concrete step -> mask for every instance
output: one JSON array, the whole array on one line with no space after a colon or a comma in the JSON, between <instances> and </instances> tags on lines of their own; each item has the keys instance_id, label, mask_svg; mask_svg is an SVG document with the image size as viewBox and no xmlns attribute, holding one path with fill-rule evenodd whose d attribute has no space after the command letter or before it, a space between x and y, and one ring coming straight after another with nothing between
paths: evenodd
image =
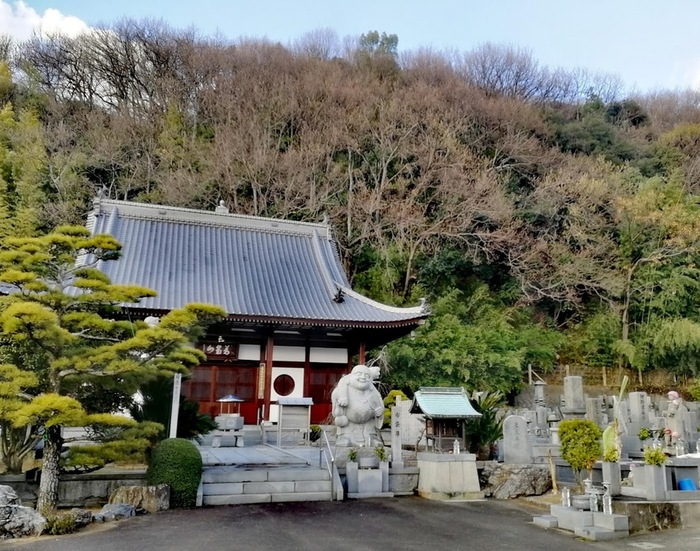
<instances>
[{"instance_id":1,"label":"concrete step","mask_svg":"<svg viewBox=\"0 0 700 551\"><path fill-rule=\"evenodd\" d=\"M234 467L206 467L203 474L201 489L201 505L223 505L302 501L332 500L332 484L327 470L312 467L300 468L246 469L238 469Z\"/></svg>"},{"instance_id":2,"label":"concrete step","mask_svg":"<svg viewBox=\"0 0 700 551\"><path fill-rule=\"evenodd\" d=\"M325 469L311 467L301 468L280 468L266 469L262 468L252 469L241 469L234 467L218 466L220 467L205 467L202 477L203 484L223 483L246 482L275 482L292 481L315 480L330 480L329 472Z\"/></svg>"},{"instance_id":3,"label":"concrete step","mask_svg":"<svg viewBox=\"0 0 700 551\"><path fill-rule=\"evenodd\" d=\"M625 538L629 536L629 531L625 530L613 530L597 526L586 526L574 529L574 534L578 537L593 541L605 541Z\"/></svg>"},{"instance_id":4,"label":"concrete step","mask_svg":"<svg viewBox=\"0 0 700 551\"><path fill-rule=\"evenodd\" d=\"M207 495L203 496L203 505L207 506L226 505L259 504L265 503L288 502L332 501L332 495L330 491L324 492L298 492L286 494L249 494L227 495Z\"/></svg>"},{"instance_id":5,"label":"concrete step","mask_svg":"<svg viewBox=\"0 0 700 551\"><path fill-rule=\"evenodd\" d=\"M533 517L533 523L537 526L547 529L558 528L558 521L556 517L549 515L542 515Z\"/></svg>"}]
</instances>

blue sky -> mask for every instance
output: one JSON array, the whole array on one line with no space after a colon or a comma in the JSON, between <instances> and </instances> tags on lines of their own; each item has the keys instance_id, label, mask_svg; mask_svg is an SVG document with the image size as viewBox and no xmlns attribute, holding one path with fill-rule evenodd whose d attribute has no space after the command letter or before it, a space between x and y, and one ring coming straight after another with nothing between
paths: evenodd
<instances>
[{"instance_id":1,"label":"blue sky","mask_svg":"<svg viewBox=\"0 0 700 551\"><path fill-rule=\"evenodd\" d=\"M126 17L138 19L149 17L163 19L175 27L195 27L204 35L220 34L231 39L243 37L264 37L286 44L312 30L331 27L340 37L357 35L372 30L398 34L400 51L426 47L467 51L487 41L517 46L529 50L540 63L551 67L580 68L620 75L628 89L647 91L657 89L700 88L700 0L587 0L576 2L561 0L395 0L286 0L197 0L193 1L159 0L0 0L0 31L23 37L34 24L71 28L82 25L92 26Z\"/></svg>"}]
</instances>

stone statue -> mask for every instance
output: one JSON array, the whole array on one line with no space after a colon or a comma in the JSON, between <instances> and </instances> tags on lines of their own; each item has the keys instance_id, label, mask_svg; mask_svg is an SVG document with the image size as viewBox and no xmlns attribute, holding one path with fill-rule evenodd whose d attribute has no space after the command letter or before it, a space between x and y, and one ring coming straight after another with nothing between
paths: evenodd
<instances>
[{"instance_id":1,"label":"stone statue","mask_svg":"<svg viewBox=\"0 0 700 551\"><path fill-rule=\"evenodd\" d=\"M668 406L664 415L666 419L665 442L666 446L674 445L679 439L683 439L685 435L685 431L683 413L688 410L683 404L678 392L672 390L667 393L668 402Z\"/></svg>"},{"instance_id":2,"label":"stone statue","mask_svg":"<svg viewBox=\"0 0 700 551\"><path fill-rule=\"evenodd\" d=\"M342 377L331 394L332 406L332 411L337 429L336 446L374 446L381 443L377 430L382 427L383 419L384 405L380 394L374 385L372 380L379 374L364 365L356 365L351 373Z\"/></svg>"}]
</instances>

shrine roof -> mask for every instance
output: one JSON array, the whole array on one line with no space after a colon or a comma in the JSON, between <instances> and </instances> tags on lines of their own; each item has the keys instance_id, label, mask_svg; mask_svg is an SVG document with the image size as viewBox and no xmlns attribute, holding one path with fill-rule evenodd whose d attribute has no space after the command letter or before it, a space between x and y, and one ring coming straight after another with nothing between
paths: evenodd
<instances>
[{"instance_id":1,"label":"shrine roof","mask_svg":"<svg viewBox=\"0 0 700 551\"><path fill-rule=\"evenodd\" d=\"M167 311L193 302L220 305L231 315L261 322L271 319L295 320L312 325L332 321L341 326L416 325L429 314L425 305L406 308L393 307L370 299L351 289L338 255L328 224L299 222L232 214L221 205L216 212L112 200L96 199L86 227L94 234L105 233L114 236L123 246L120 260L100 263L99 268L115 283L140 285L157 291L157 297L144 299L134 306L139 309Z\"/></svg>"},{"instance_id":2,"label":"shrine roof","mask_svg":"<svg viewBox=\"0 0 700 551\"><path fill-rule=\"evenodd\" d=\"M423 413L427 418L434 419L446 418L455 419L462 419L478 417L482 416L473 408L465 391L462 387L421 387L414 395L413 402L411 406L411 413Z\"/></svg>"}]
</instances>

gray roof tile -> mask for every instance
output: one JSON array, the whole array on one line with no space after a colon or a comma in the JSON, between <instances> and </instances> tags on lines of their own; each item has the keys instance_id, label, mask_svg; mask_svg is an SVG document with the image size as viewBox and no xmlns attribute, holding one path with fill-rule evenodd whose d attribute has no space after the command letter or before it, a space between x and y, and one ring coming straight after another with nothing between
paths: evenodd
<instances>
[{"instance_id":1,"label":"gray roof tile","mask_svg":"<svg viewBox=\"0 0 700 551\"><path fill-rule=\"evenodd\" d=\"M110 233L123 244L122 257L117 261L103 263L100 267L115 283L136 284L156 290L159 296L142 300L138 307L168 311L194 301L221 305L229 314L252 317L344 322L349 324L368 323L414 324L429 314L424 307L396 308L373 301L350 289L327 225L288 221L102 199L95 202L95 208L88 220L88 228L94 233ZM333 299L342 292L342 303Z\"/></svg>"}]
</instances>

